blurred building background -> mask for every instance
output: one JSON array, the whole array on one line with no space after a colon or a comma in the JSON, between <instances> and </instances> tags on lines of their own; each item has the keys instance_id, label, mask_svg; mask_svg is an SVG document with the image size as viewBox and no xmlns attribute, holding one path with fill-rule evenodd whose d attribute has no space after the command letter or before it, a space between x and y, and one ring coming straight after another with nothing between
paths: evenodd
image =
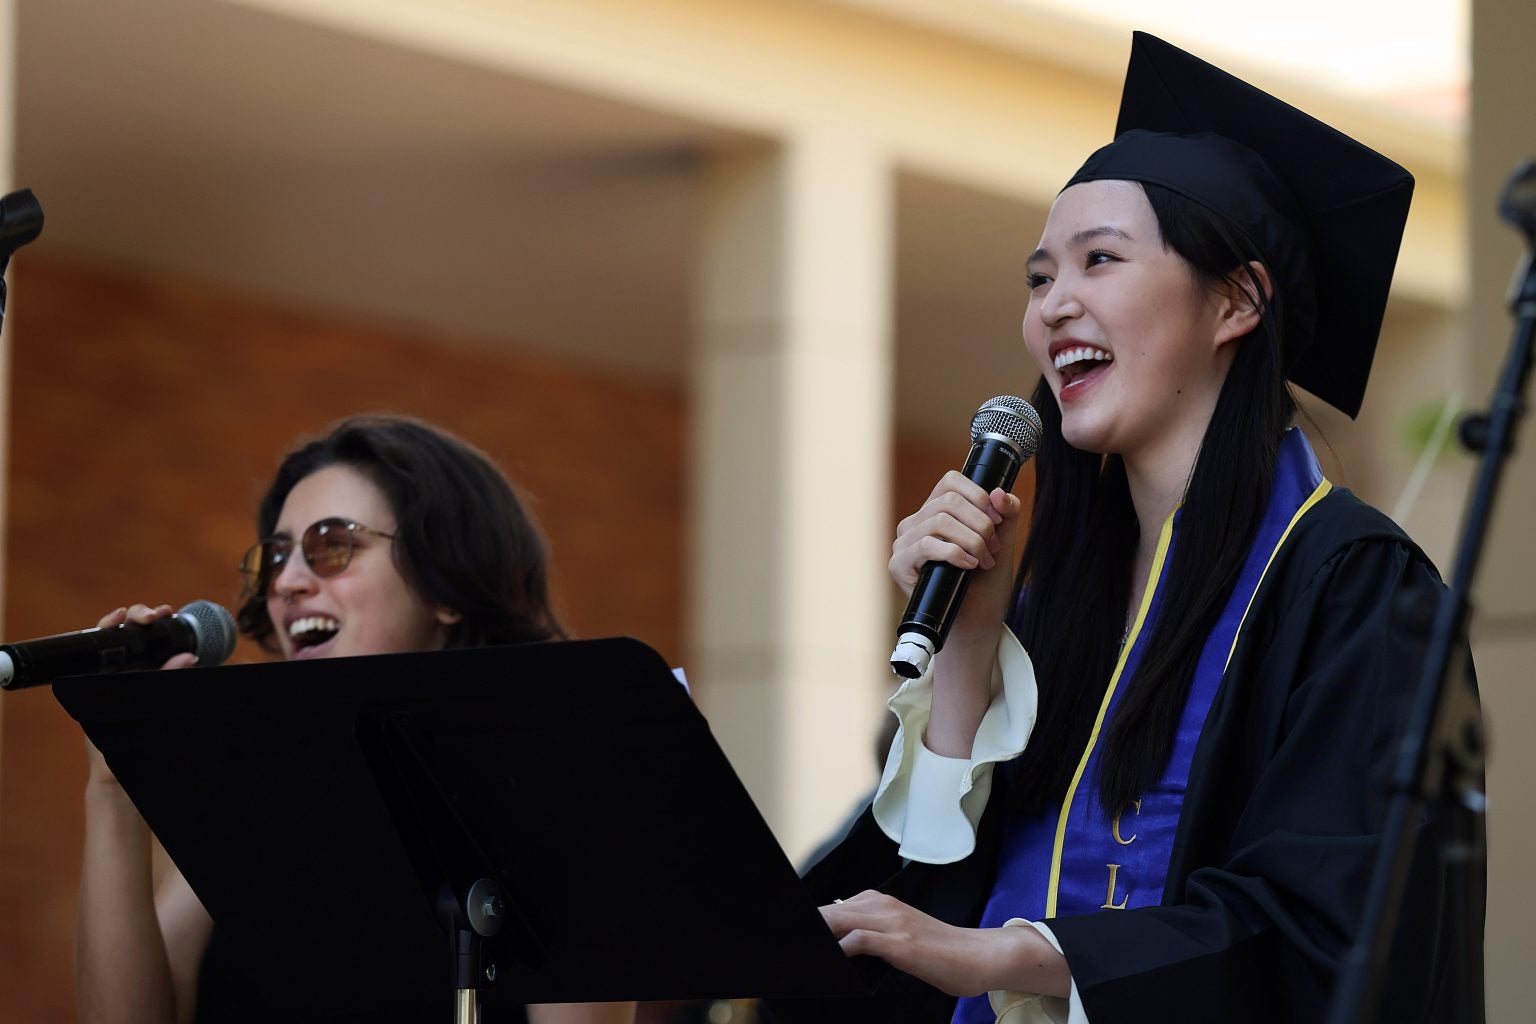
<instances>
[{"instance_id":1,"label":"blurred building background","mask_svg":"<svg viewBox=\"0 0 1536 1024\"><path fill-rule=\"evenodd\" d=\"M128 601L235 600L234 560L251 541L254 501L293 440L353 411L394 409L437 421L487 449L527 493L553 544L558 608L577 635L635 634L685 668L714 731L792 858L809 851L875 780L872 752L897 601L883 570L893 526L964 453L968 416L985 398L1034 386L1017 330L1026 299L1022 272L1054 193L1086 154L1110 138L1132 23L1195 50L1405 163L1419 183L1373 382L1358 423L1309 405L1329 476L1394 514L1448 572L1470 462L1439 444L1449 410L1485 402L1509 332L1502 294L1520 245L1493 215L1495 195L1519 159L1536 154L1531 62L1536 16L1527 0L1282 7L1264 18L1102 3L1091 19L1051 0L0 0L5 102L0 102L0 176L36 190L49 217L44 237L16 258L6 336L3 637L11 640L77 628ZM79 734L44 690L0 698L0 1021L67 1020L85 761ZM1518 736L1536 704L1523 670L1536 655L1536 550L1518 511L1536 498L1536 469L1518 461L1482 576L1474 638L1493 735L1489 1019L1524 1020L1536 989L1522 963L1534 944L1520 866L1536 856L1529 806L1536 748Z\"/></svg>"}]
</instances>

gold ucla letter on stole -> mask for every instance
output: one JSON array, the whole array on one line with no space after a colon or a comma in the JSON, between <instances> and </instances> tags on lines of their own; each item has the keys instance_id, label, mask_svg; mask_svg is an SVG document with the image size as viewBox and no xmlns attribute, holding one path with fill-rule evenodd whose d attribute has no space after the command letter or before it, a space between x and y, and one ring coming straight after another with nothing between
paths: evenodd
<instances>
[{"instance_id":1,"label":"gold ucla letter on stole","mask_svg":"<svg viewBox=\"0 0 1536 1024\"><path fill-rule=\"evenodd\" d=\"M1120 910L1126 908L1129 896L1128 894L1117 904L1113 902L1117 881L1118 870L1122 866L1118 864L1108 864L1109 874L1108 892L1106 902L1101 909L1113 909Z\"/></svg>"},{"instance_id":2,"label":"gold ucla letter on stole","mask_svg":"<svg viewBox=\"0 0 1536 1024\"><path fill-rule=\"evenodd\" d=\"M1121 838L1120 831L1121 812L1116 814L1112 820L1111 827L1112 835L1116 843L1123 846L1129 845L1138 837L1134 834L1128 839ZM1142 804L1142 800L1136 799L1132 805L1136 814L1139 815Z\"/></svg>"},{"instance_id":3,"label":"gold ucla letter on stole","mask_svg":"<svg viewBox=\"0 0 1536 1024\"><path fill-rule=\"evenodd\" d=\"M1109 871L1109 880L1106 901L1100 909L1126 909L1129 897L1128 893L1117 904L1114 899L1117 883L1118 870L1122 866L1118 864L1106 864ZM1121 813L1117 813L1111 821L1111 831L1114 841L1119 845L1128 846L1138 837L1134 834L1128 838L1122 838L1120 834ZM1139 815L1142 802L1139 799L1133 802L1134 812Z\"/></svg>"}]
</instances>

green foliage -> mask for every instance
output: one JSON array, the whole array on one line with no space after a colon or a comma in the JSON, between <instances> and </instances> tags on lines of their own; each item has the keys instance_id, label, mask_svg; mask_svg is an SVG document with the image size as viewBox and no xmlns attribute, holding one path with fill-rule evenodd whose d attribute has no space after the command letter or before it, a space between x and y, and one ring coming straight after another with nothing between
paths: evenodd
<instances>
[{"instance_id":1,"label":"green foliage","mask_svg":"<svg viewBox=\"0 0 1536 1024\"><path fill-rule=\"evenodd\" d=\"M1452 394L1444 397L1419 403L1400 420L1397 432L1401 443L1417 460L1433 443L1440 446L1433 459L1437 464L1459 449L1455 442L1455 426L1463 411L1459 395ZM1452 417L1449 424L1441 422L1448 414Z\"/></svg>"}]
</instances>

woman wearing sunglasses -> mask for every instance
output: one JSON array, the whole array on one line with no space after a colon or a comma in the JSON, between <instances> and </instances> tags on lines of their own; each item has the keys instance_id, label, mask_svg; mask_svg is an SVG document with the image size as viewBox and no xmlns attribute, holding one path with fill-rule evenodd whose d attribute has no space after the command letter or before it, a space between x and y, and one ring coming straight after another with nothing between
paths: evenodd
<instances>
[{"instance_id":1,"label":"woman wearing sunglasses","mask_svg":"<svg viewBox=\"0 0 1536 1024\"><path fill-rule=\"evenodd\" d=\"M366 416L342 420L326 436L302 445L286 456L257 511L258 540L241 565L243 592L237 619L243 633L286 660L378 654L558 639L565 635L549 606L544 543L504 476L485 456L459 439L419 422L400 417ZM291 1019L292 1010L251 1001L264 988L222 949L214 923L174 865L156 889L152 883L150 831L94 747L86 799L86 840L77 937L77 1002L81 1022ZM536 1022L629 1020L632 1005L532 1007L528 1018ZM135 605L106 615L101 626L150 621L172 612L170 606ZM187 667L194 657L184 653L167 661L165 668Z\"/></svg>"}]
</instances>

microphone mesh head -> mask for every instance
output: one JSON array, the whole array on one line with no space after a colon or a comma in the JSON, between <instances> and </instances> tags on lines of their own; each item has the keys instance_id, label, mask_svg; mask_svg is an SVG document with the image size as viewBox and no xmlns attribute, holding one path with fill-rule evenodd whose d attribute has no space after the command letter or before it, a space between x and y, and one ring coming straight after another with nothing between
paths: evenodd
<instances>
[{"instance_id":1,"label":"microphone mesh head","mask_svg":"<svg viewBox=\"0 0 1536 1024\"><path fill-rule=\"evenodd\" d=\"M176 614L191 625L196 636L196 654L199 666L211 666L220 664L234 652L237 636L237 627L231 613L221 605L205 600L196 600L182 607Z\"/></svg>"},{"instance_id":2,"label":"microphone mesh head","mask_svg":"<svg viewBox=\"0 0 1536 1024\"><path fill-rule=\"evenodd\" d=\"M974 444L988 434L1003 437L1018 448L1021 462L1031 459L1038 449L1042 434L1042 424L1039 414L1027 401L1010 395L1001 395L988 400L977 411L972 420L971 435Z\"/></svg>"}]
</instances>

